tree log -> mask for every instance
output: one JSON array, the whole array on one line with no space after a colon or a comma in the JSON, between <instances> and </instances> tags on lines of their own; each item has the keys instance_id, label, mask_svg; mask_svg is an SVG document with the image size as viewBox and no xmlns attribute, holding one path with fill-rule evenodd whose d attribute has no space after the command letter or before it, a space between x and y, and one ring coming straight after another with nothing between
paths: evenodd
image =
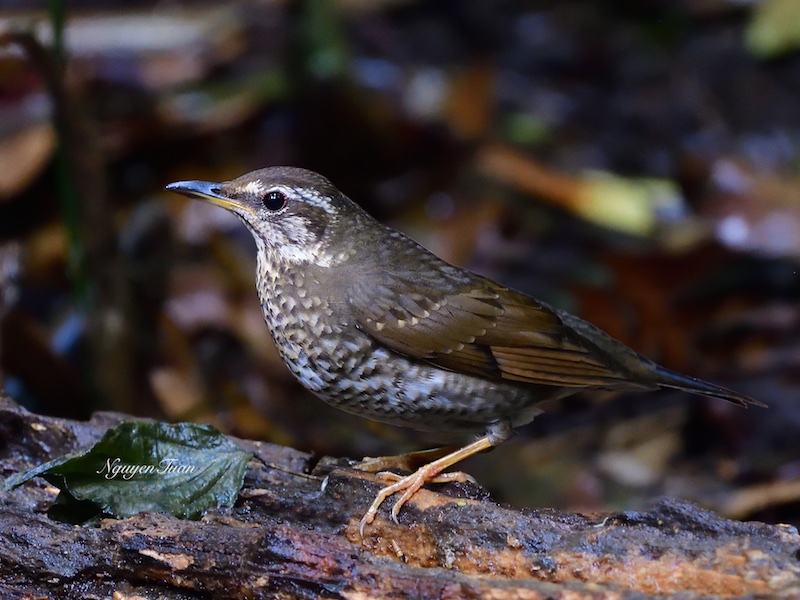
<instances>
[{"instance_id":1,"label":"tree log","mask_svg":"<svg viewBox=\"0 0 800 600\"><path fill-rule=\"evenodd\" d=\"M652 595L796 597L800 592L800 536L794 527L726 520L682 501L664 500L651 511L583 515L543 509L515 509L493 503L475 484L450 484L420 491L401 511L399 525L390 521L388 501L361 541L357 523L382 484L378 476L350 469L348 461L319 460L298 451L261 442L236 440L270 466L252 462L240 497L233 508L209 511L201 521L188 521L161 514L142 514L122 520L108 518L93 526L73 526L52 520L45 514L58 492L40 478L0 495L0 597L5 598L457 598L632 598ZM34 415L8 400L0 399L0 464L4 477L64 454L93 444L111 427L131 417L99 412L87 423Z\"/></svg>"}]
</instances>

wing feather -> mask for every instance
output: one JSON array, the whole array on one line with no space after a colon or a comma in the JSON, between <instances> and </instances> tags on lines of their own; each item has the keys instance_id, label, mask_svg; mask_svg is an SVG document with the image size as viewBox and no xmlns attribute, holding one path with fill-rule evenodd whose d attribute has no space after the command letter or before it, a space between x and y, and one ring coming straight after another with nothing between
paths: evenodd
<instances>
[{"instance_id":1,"label":"wing feather","mask_svg":"<svg viewBox=\"0 0 800 600\"><path fill-rule=\"evenodd\" d=\"M443 368L491 379L500 379L535 384L570 387L625 387L631 373L582 334L580 328L566 322L558 311L532 298L476 276L455 282L446 280L444 286L429 296L405 291L414 288L410 281L399 279L388 285L372 286L361 279L351 285L349 300L359 327L379 342L402 354L427 361Z\"/></svg>"}]
</instances>

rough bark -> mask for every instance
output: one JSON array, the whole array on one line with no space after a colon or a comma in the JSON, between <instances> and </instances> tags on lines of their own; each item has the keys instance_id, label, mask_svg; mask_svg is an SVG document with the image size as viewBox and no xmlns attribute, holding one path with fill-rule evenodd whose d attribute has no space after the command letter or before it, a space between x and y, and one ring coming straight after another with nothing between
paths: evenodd
<instances>
[{"instance_id":1,"label":"rough bark","mask_svg":"<svg viewBox=\"0 0 800 600\"><path fill-rule=\"evenodd\" d=\"M679 593L681 598L709 596L796 597L800 592L800 536L794 527L730 521L680 501L666 500L648 512L581 515L549 510L514 509L492 503L478 486L453 484L419 492L401 512L399 526L388 519L388 505L360 540L357 522L381 485L376 476L350 469L341 461L315 461L308 454L264 443L241 441L272 467L252 465L238 503L233 508L211 511L200 521L185 521L159 514L142 514L125 520L105 519L96 527L78 527L53 521L45 514L57 492L39 478L0 496L0 598L94 598L129 597L185 599L206 598L630 598ZM0 463L4 477L64 453L91 445L111 426L129 417L100 413L87 423L37 416L8 401L0 399Z\"/></svg>"}]
</instances>

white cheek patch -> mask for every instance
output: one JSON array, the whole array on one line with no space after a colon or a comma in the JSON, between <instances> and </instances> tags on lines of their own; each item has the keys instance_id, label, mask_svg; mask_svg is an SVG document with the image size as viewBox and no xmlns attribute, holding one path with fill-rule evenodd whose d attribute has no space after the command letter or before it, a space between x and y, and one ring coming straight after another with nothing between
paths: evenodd
<instances>
[{"instance_id":1,"label":"white cheek patch","mask_svg":"<svg viewBox=\"0 0 800 600\"><path fill-rule=\"evenodd\" d=\"M265 247L270 263L275 264L287 264L291 265L308 264L315 264L321 266L330 266L330 257L321 249L322 243L309 230L309 222L307 218L297 215L284 215L279 220L264 224L258 227L257 243L260 252Z\"/></svg>"},{"instance_id":2,"label":"white cheek patch","mask_svg":"<svg viewBox=\"0 0 800 600\"><path fill-rule=\"evenodd\" d=\"M297 215L285 215L272 227L281 231L288 243L295 245L306 245L315 240L314 235L309 231L310 222L307 218Z\"/></svg>"},{"instance_id":3,"label":"white cheek patch","mask_svg":"<svg viewBox=\"0 0 800 600\"><path fill-rule=\"evenodd\" d=\"M312 221L306 216L286 211L288 207L274 212L263 209L258 209L258 215L240 215L256 237L259 250L266 249L269 262L274 265L283 264L295 265L306 264L315 264L322 267L328 267L337 261L337 256L333 256L323 248L323 240L317 238ZM304 203L325 210L335 220L336 214L328 198L309 189L298 189L284 185L265 185L259 181L250 181L241 188L243 192L258 197L264 197L267 193L276 191L285 194L290 202ZM266 243L260 244L261 239Z\"/></svg>"}]
</instances>

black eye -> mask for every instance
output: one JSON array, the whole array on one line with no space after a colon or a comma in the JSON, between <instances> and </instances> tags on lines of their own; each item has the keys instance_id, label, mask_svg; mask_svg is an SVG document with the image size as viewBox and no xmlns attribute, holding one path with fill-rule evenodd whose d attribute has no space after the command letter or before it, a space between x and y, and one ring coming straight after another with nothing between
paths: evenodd
<instances>
[{"instance_id":1,"label":"black eye","mask_svg":"<svg viewBox=\"0 0 800 600\"><path fill-rule=\"evenodd\" d=\"M266 208L271 211L275 211L279 210L285 206L287 201L286 195L279 191L270 191L263 197L263 203Z\"/></svg>"}]
</instances>

